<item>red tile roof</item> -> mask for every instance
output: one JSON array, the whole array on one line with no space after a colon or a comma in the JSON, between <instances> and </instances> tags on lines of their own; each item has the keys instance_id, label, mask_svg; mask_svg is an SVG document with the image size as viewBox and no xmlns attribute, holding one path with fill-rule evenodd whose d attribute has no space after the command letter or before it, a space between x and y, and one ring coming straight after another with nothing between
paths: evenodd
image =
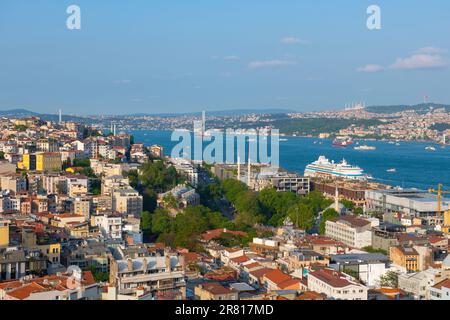
<instances>
[{"instance_id":1,"label":"red tile roof","mask_svg":"<svg viewBox=\"0 0 450 320\"><path fill-rule=\"evenodd\" d=\"M246 232L238 231L234 231L226 229L220 228L222 229L217 229L206 231L202 236L203 239L208 241L213 239L221 237L224 234L230 234L236 236L244 237L248 235L247 234Z\"/></svg>"},{"instance_id":2,"label":"red tile roof","mask_svg":"<svg viewBox=\"0 0 450 320\"><path fill-rule=\"evenodd\" d=\"M235 292L233 289L227 288L222 285L219 283L206 283L200 285L203 289L204 290L209 292L215 295L229 294Z\"/></svg>"},{"instance_id":3,"label":"red tile roof","mask_svg":"<svg viewBox=\"0 0 450 320\"><path fill-rule=\"evenodd\" d=\"M282 272L278 269L275 269L265 274L264 277L277 285L292 278L291 276L286 274Z\"/></svg>"},{"instance_id":4,"label":"red tile roof","mask_svg":"<svg viewBox=\"0 0 450 320\"><path fill-rule=\"evenodd\" d=\"M442 287L449 288L450 290L450 279L446 279L446 280L440 282L433 286L433 288L440 289L442 289Z\"/></svg>"},{"instance_id":5,"label":"red tile roof","mask_svg":"<svg viewBox=\"0 0 450 320\"><path fill-rule=\"evenodd\" d=\"M259 279L274 269L267 268L264 268L249 272L249 274Z\"/></svg>"},{"instance_id":6,"label":"red tile roof","mask_svg":"<svg viewBox=\"0 0 450 320\"><path fill-rule=\"evenodd\" d=\"M250 260L247 256L243 255L244 256L240 256L235 258L229 259L233 262L239 264Z\"/></svg>"},{"instance_id":7,"label":"red tile roof","mask_svg":"<svg viewBox=\"0 0 450 320\"><path fill-rule=\"evenodd\" d=\"M352 284L352 283L347 280L345 275L343 273L336 271L332 269L322 269L315 271L311 272L308 276L312 276L324 282L333 287L337 287L340 288L345 287Z\"/></svg>"}]
</instances>

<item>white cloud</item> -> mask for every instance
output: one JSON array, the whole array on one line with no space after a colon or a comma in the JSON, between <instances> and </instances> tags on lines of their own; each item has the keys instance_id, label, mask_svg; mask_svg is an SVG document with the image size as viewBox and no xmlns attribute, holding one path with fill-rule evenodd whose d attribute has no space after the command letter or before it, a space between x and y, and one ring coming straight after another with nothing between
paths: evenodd
<instances>
[{"instance_id":1,"label":"white cloud","mask_svg":"<svg viewBox=\"0 0 450 320\"><path fill-rule=\"evenodd\" d=\"M226 61L231 61L240 60L240 57L235 55L228 55L230 56L226 56L222 59Z\"/></svg>"},{"instance_id":2,"label":"white cloud","mask_svg":"<svg viewBox=\"0 0 450 320\"><path fill-rule=\"evenodd\" d=\"M373 73L381 71L384 69L382 66L374 64L369 64L363 67L358 68L357 71L360 72L369 73Z\"/></svg>"},{"instance_id":3,"label":"white cloud","mask_svg":"<svg viewBox=\"0 0 450 320\"><path fill-rule=\"evenodd\" d=\"M440 48L436 47L428 46L430 47L425 47L420 49L416 51L416 53L423 54L442 54L447 53L447 50L445 49Z\"/></svg>"},{"instance_id":4,"label":"white cloud","mask_svg":"<svg viewBox=\"0 0 450 320\"><path fill-rule=\"evenodd\" d=\"M448 61L442 56L438 54L429 54L419 53L405 58L398 58L394 64L389 67L392 69L397 69L395 70L404 69L412 70L417 69L430 69L443 68L448 65Z\"/></svg>"},{"instance_id":5,"label":"white cloud","mask_svg":"<svg viewBox=\"0 0 450 320\"><path fill-rule=\"evenodd\" d=\"M216 56L211 56L211 59L214 60L218 60L231 61L235 61L240 60L240 57L236 55L220 56L214 55Z\"/></svg>"},{"instance_id":6,"label":"white cloud","mask_svg":"<svg viewBox=\"0 0 450 320\"><path fill-rule=\"evenodd\" d=\"M394 63L389 66L384 67L380 65L374 64L369 64L363 67L358 68L357 71L360 72L372 73L381 71L386 69L395 70L407 70L430 69L438 69L447 67L450 64L446 56L447 50L445 49L434 47L429 46L417 50L409 56L404 58L398 58Z\"/></svg>"},{"instance_id":7,"label":"white cloud","mask_svg":"<svg viewBox=\"0 0 450 320\"><path fill-rule=\"evenodd\" d=\"M285 60L265 60L263 61L254 61L249 63L248 67L252 69L262 68L271 67L293 66L297 64L295 61Z\"/></svg>"},{"instance_id":8,"label":"white cloud","mask_svg":"<svg viewBox=\"0 0 450 320\"><path fill-rule=\"evenodd\" d=\"M297 44L307 44L307 41L301 39L296 37L284 37L286 38L282 38L281 41L282 44L290 45Z\"/></svg>"}]
</instances>

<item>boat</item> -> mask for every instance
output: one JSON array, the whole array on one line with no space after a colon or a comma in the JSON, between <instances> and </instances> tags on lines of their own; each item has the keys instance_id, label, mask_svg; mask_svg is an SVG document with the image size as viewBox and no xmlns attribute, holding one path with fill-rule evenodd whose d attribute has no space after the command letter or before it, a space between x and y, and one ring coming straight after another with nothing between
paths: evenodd
<instances>
[{"instance_id":1,"label":"boat","mask_svg":"<svg viewBox=\"0 0 450 320\"><path fill-rule=\"evenodd\" d=\"M289 140L285 138L284 138L280 138L279 141L281 142L285 142Z\"/></svg>"},{"instance_id":2,"label":"boat","mask_svg":"<svg viewBox=\"0 0 450 320\"><path fill-rule=\"evenodd\" d=\"M367 151L376 150L376 147L372 146L365 145L361 145L361 146L354 147L355 150L360 150Z\"/></svg>"},{"instance_id":3,"label":"boat","mask_svg":"<svg viewBox=\"0 0 450 320\"><path fill-rule=\"evenodd\" d=\"M425 150L430 151L436 151L436 148L432 146L429 146L425 148Z\"/></svg>"},{"instance_id":4,"label":"boat","mask_svg":"<svg viewBox=\"0 0 450 320\"><path fill-rule=\"evenodd\" d=\"M367 180L367 176L368 177L360 167L351 165L346 162L345 158L341 163L336 163L333 161L328 160L325 156L320 156L317 161L307 165L305 169L305 176L310 177L335 177L354 180Z\"/></svg>"},{"instance_id":5,"label":"boat","mask_svg":"<svg viewBox=\"0 0 450 320\"><path fill-rule=\"evenodd\" d=\"M337 137L333 142L333 146L340 147L345 147L349 145L352 145L353 143L352 139L350 138L341 137Z\"/></svg>"},{"instance_id":6,"label":"boat","mask_svg":"<svg viewBox=\"0 0 450 320\"><path fill-rule=\"evenodd\" d=\"M396 172L396 169L394 168L390 169L388 169L387 172L394 173Z\"/></svg>"}]
</instances>

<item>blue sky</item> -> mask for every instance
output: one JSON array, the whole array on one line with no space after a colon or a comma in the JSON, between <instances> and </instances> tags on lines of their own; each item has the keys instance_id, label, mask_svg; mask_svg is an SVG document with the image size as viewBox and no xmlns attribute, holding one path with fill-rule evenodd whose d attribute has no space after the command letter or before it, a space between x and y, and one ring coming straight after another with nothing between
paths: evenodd
<instances>
[{"instance_id":1,"label":"blue sky","mask_svg":"<svg viewBox=\"0 0 450 320\"><path fill-rule=\"evenodd\" d=\"M122 1L92 0L43 0L39 1L0 0L0 110L22 107L35 111L55 113L60 107L67 113L90 114L97 113L120 114L135 112L162 113L208 110L281 108L301 111L335 109L353 101L365 101L370 105L386 104L419 103L425 94L434 102L450 103L450 70L448 66L450 43L450 2L446 0L417 1L345 0L276 1L254 0L144 0ZM372 3L381 7L382 30L369 31L366 26L367 8ZM67 30L66 25L66 7L76 3L81 9L81 30Z\"/></svg>"}]
</instances>

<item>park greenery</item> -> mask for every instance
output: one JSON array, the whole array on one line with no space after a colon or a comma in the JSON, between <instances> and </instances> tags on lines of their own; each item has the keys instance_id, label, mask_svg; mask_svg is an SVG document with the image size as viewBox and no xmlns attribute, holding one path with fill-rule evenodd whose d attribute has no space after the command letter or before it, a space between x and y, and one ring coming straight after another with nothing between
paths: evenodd
<instances>
[{"instance_id":1,"label":"park greenery","mask_svg":"<svg viewBox=\"0 0 450 320\"><path fill-rule=\"evenodd\" d=\"M296 227L307 231L324 233L324 226L326 221L339 215L337 211L329 208L333 201L324 197L319 191L313 191L304 197L291 192L278 192L271 187L258 192L249 189L247 185L235 179L215 180L208 184L200 185L197 190L201 196L201 204L197 206L190 206L180 211L175 215L168 210L156 207L157 193L165 192L185 180L171 167L166 167L162 161L156 161L145 164L139 172L130 170L127 174L131 185L140 191L144 198L144 210L141 221L144 237L173 246L185 247L194 250L201 250L198 241L202 233L211 229L226 228L230 230L246 231L247 237L224 234L215 241L228 246L244 246L255 236L261 233L260 225L268 225L274 227L281 227L288 216ZM168 208L178 208L176 201L170 195L163 199ZM229 212L221 212L226 204L230 208Z\"/></svg>"},{"instance_id":2,"label":"park greenery","mask_svg":"<svg viewBox=\"0 0 450 320\"><path fill-rule=\"evenodd\" d=\"M146 163L141 167L140 172L135 170L131 170L125 173L125 176L128 177L130 185L137 190L138 190L143 197L143 207L145 211L152 212L156 209L157 194L165 192L171 189L177 185L186 181L185 177L179 174L174 167L171 166L167 167L163 161L157 160L159 161L151 161Z\"/></svg>"}]
</instances>

